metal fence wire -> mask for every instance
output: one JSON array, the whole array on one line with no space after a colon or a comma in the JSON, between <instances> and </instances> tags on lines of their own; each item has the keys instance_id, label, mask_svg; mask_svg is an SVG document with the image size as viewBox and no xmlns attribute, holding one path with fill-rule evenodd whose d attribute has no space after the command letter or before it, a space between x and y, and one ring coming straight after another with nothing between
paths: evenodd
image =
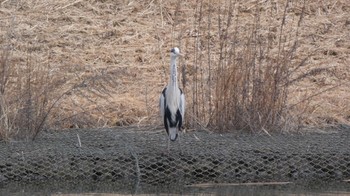
<instances>
[{"instance_id":1,"label":"metal fence wire","mask_svg":"<svg viewBox=\"0 0 350 196\"><path fill-rule=\"evenodd\" d=\"M48 180L77 181L81 180L106 181L128 183L142 183L152 185L176 183L190 184L205 183L267 182L284 181L338 181L350 179L350 150L349 143L350 129L331 133L287 134L274 134L270 136L261 134L213 133L202 131L185 133L181 135L181 141L171 142L168 152L165 131L147 131L147 128L116 128L110 129L55 131L44 132L34 141L23 142L13 141L9 143L0 142L0 183L17 181L26 182L41 180Z\"/></svg>"}]
</instances>

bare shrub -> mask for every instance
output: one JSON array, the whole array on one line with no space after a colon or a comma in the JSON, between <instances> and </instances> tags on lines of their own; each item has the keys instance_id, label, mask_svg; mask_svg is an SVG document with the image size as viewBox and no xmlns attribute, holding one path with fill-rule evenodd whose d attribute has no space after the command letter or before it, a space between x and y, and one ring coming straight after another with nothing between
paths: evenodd
<instances>
[{"instance_id":1,"label":"bare shrub","mask_svg":"<svg viewBox=\"0 0 350 196\"><path fill-rule=\"evenodd\" d=\"M87 124L85 125L97 124L95 118L91 117L91 113L96 113L97 107L84 108L80 103L87 102L91 105L96 105L96 96L100 99L107 99L110 95L116 85L113 74L101 69L94 69L89 71L88 74L82 75L79 71L72 69L71 65L61 65L51 66L49 61L50 55L46 56L47 59L40 59L33 54L37 47L35 44L28 46L24 62L18 62L12 55L14 49L8 44L4 44L0 58L0 139L6 140L15 139L35 139L39 132L46 129L61 128L65 127L67 120L71 124ZM69 111L74 111L75 115L71 115L66 111L63 117L60 115L62 103L72 101L71 97L75 95L80 97L78 104L73 108L69 108Z\"/></svg>"},{"instance_id":2,"label":"bare shrub","mask_svg":"<svg viewBox=\"0 0 350 196\"><path fill-rule=\"evenodd\" d=\"M272 2L264 4L257 2L254 6L247 8L242 8L242 3L235 1L226 1L222 6L212 7L202 2L198 6L196 21L196 30L201 33L195 40L194 56L195 72L193 76L192 114L193 118L192 122L193 126L199 121L203 127L208 126L217 130L241 130L258 131L285 130L298 127L298 117L293 117L289 110L288 96L290 96L289 88L292 83L312 75L317 75L325 69L317 68L299 75L298 70L304 66L311 54L306 54L301 60L296 58L299 46L299 33L304 15L305 7L305 1L298 4L292 4L289 0L284 3L282 12L278 13ZM288 13L292 9L299 9L298 16L291 19ZM242 21L240 16L246 13L251 14L252 21ZM262 21L261 18L268 19L268 21Z\"/></svg>"}]
</instances>

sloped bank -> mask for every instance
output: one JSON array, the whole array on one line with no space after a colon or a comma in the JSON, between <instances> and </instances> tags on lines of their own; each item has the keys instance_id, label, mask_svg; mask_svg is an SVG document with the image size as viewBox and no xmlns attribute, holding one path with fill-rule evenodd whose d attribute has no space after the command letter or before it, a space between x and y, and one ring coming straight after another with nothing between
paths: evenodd
<instances>
[{"instance_id":1,"label":"sloped bank","mask_svg":"<svg viewBox=\"0 0 350 196\"><path fill-rule=\"evenodd\" d=\"M121 182L127 184L141 183L154 185L171 183L173 182L186 184L207 183L260 182L289 181L340 181L350 179L350 149L349 145L350 131L346 130L325 134L316 133L308 134L275 134L271 136L261 135L227 133L222 134L203 132L192 132L182 135L181 144L177 142L171 143L169 153L167 149L167 142L163 131L150 131L146 128L136 129L138 128L125 128L82 130L54 131L42 133L37 140L28 142L0 142L0 183L17 182L28 182L46 180L69 181L77 181L81 180Z\"/></svg>"}]
</instances>

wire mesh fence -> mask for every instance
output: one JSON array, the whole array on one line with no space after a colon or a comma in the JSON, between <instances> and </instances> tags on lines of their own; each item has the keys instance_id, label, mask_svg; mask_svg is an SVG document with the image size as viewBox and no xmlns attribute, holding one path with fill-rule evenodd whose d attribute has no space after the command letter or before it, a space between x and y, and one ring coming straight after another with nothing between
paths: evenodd
<instances>
[{"instance_id":1,"label":"wire mesh fence","mask_svg":"<svg viewBox=\"0 0 350 196\"><path fill-rule=\"evenodd\" d=\"M125 185L141 183L151 185L178 183L185 184L210 183L259 182L294 181L338 181L350 179L350 152L349 141L350 131L346 130L324 134L318 133L302 134L273 134L272 136L256 134L218 133L212 133L204 131L192 132L181 135L180 141L171 142L168 151L167 144L167 139L163 131L149 131L145 128L120 128L114 129L55 131L42 133L35 141L21 142L0 143L0 184L15 181L26 182L42 180L77 181L82 180L119 182Z\"/></svg>"}]
</instances>

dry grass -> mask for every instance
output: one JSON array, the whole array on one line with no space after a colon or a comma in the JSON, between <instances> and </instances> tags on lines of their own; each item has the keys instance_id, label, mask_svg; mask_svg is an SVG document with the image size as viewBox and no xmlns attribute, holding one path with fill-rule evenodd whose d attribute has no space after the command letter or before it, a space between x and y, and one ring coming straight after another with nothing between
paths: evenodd
<instances>
[{"instance_id":1,"label":"dry grass","mask_svg":"<svg viewBox=\"0 0 350 196\"><path fill-rule=\"evenodd\" d=\"M350 102L348 90L350 77L349 73L350 45L350 7L346 0L332 2L320 0L316 1L306 1L303 11L303 1L289 2L287 9L285 1L199 1L114 1L110 0L86 1L37 1L5 0L0 3L1 46L3 51L1 63L10 66L9 72L14 74L5 76L16 85L10 86L11 82L6 83L7 92L17 93L11 89L18 87L19 80L23 80L21 85L30 85L37 91L29 91L23 86L23 92L39 93L36 99L40 102L32 102L31 107L44 113L55 103L44 122L46 128L93 127L138 124L160 124L158 113L158 96L168 79L169 47L178 46L187 55L180 60L180 67L183 71L183 85L187 98L187 126L197 128L210 126L219 129L228 129L269 130L280 128L286 130L307 127L325 127L331 125L348 124L350 119ZM18 107L2 104L2 126L8 122L6 114L20 114ZM281 102L276 102L267 96L274 93L272 85L281 90L278 94ZM283 76L282 83L272 83L275 76ZM9 94L0 101L5 102L13 96L19 97L20 94ZM35 74L40 85L36 85L34 79L28 80L29 75ZM36 104L46 103L46 109L42 110ZM2 138L8 138L8 131L2 131ZM244 105L242 100L253 104ZM42 96L44 91L51 94ZM227 110L235 106L235 111ZM275 71L282 74L274 76ZM40 112L32 115L40 116ZM298 23L303 12L302 20Z\"/></svg>"}]
</instances>

